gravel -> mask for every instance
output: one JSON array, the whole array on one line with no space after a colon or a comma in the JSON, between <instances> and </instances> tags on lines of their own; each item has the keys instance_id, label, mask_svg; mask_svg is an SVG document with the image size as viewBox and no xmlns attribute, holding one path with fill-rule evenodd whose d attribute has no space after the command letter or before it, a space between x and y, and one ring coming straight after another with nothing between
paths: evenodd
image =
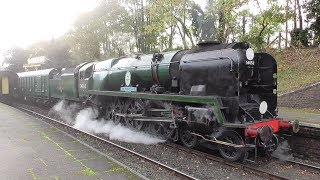
<instances>
[{"instance_id":1,"label":"gravel","mask_svg":"<svg viewBox=\"0 0 320 180\"><path fill-rule=\"evenodd\" d=\"M278 98L278 105L283 107L300 108L308 108L320 110L320 84L319 82L317 85L311 86L307 88L301 89L301 90L286 94L279 97Z\"/></svg>"}]
</instances>

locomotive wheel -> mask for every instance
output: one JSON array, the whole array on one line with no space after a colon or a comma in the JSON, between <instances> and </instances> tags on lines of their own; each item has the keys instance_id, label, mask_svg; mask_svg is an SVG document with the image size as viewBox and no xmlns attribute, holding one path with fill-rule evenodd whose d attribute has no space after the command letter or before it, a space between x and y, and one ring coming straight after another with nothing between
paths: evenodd
<instances>
[{"instance_id":1,"label":"locomotive wheel","mask_svg":"<svg viewBox=\"0 0 320 180\"><path fill-rule=\"evenodd\" d=\"M144 106L143 101L139 99L140 100L129 100L126 105L125 112L128 114L135 115L139 114L143 114L144 110ZM143 121L137 121L132 118L126 118L125 121L127 126L133 128L138 129L136 130L141 130L145 128L145 122Z\"/></svg>"},{"instance_id":2,"label":"locomotive wheel","mask_svg":"<svg viewBox=\"0 0 320 180\"><path fill-rule=\"evenodd\" d=\"M191 131L185 127L180 130L180 138L183 145L189 148L193 148L197 147L199 143L198 141L198 137L192 134L191 135Z\"/></svg>"},{"instance_id":3,"label":"locomotive wheel","mask_svg":"<svg viewBox=\"0 0 320 180\"><path fill-rule=\"evenodd\" d=\"M134 123L134 127L138 130L143 130L145 127L145 122L141 121L135 121Z\"/></svg>"},{"instance_id":4,"label":"locomotive wheel","mask_svg":"<svg viewBox=\"0 0 320 180\"><path fill-rule=\"evenodd\" d=\"M118 116L115 114L123 112L123 103L119 100L115 100L117 101L112 104L112 108L110 109L112 109L111 116L113 118L111 118L114 123L116 124L120 124L122 122L123 118L120 116Z\"/></svg>"},{"instance_id":5,"label":"locomotive wheel","mask_svg":"<svg viewBox=\"0 0 320 180\"><path fill-rule=\"evenodd\" d=\"M107 105L105 109L106 109L105 112L105 119L108 120L112 120L113 118L112 109L113 111L112 107L114 106L110 105Z\"/></svg>"},{"instance_id":6,"label":"locomotive wheel","mask_svg":"<svg viewBox=\"0 0 320 180\"><path fill-rule=\"evenodd\" d=\"M243 161L246 157L247 153L246 150L233 148L234 147L220 147L219 150L221 156L228 160L233 161ZM228 130L227 131L223 131L221 135L217 139L222 141L239 145L244 145L244 142L241 137L237 132Z\"/></svg>"},{"instance_id":7,"label":"locomotive wheel","mask_svg":"<svg viewBox=\"0 0 320 180\"><path fill-rule=\"evenodd\" d=\"M151 134L155 134L159 135L160 133L160 124L155 122L149 122L148 125L148 130Z\"/></svg>"},{"instance_id":8,"label":"locomotive wheel","mask_svg":"<svg viewBox=\"0 0 320 180\"><path fill-rule=\"evenodd\" d=\"M158 123L152 122L148 124L149 126L149 132L152 132L150 133L158 135L166 139L172 138L170 137L174 134L174 130L170 128L168 123Z\"/></svg>"},{"instance_id":9,"label":"locomotive wheel","mask_svg":"<svg viewBox=\"0 0 320 180\"><path fill-rule=\"evenodd\" d=\"M126 114L133 115L131 114L136 114L135 111L136 111L135 108L135 101L133 100L128 100L130 101L126 101L125 107L124 109L124 113ZM125 120L125 125L130 128L134 128L134 119L132 118L127 117L123 120Z\"/></svg>"},{"instance_id":10,"label":"locomotive wheel","mask_svg":"<svg viewBox=\"0 0 320 180\"><path fill-rule=\"evenodd\" d=\"M140 99L139 99L137 100L136 100L134 104L134 108L135 114L144 114L145 108L145 102ZM141 130L145 129L146 125L147 124L143 121L134 121L134 126L137 130Z\"/></svg>"},{"instance_id":11,"label":"locomotive wheel","mask_svg":"<svg viewBox=\"0 0 320 180\"><path fill-rule=\"evenodd\" d=\"M170 124L168 123L161 123L161 130L160 132L161 136L162 136L167 139L171 139L175 132L175 129L171 129L170 126Z\"/></svg>"}]
</instances>

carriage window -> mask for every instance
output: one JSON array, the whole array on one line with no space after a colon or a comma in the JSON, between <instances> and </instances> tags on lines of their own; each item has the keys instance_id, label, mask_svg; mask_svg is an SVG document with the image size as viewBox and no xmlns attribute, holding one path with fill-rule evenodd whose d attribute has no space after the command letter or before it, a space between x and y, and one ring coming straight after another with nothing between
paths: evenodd
<instances>
[{"instance_id":1,"label":"carriage window","mask_svg":"<svg viewBox=\"0 0 320 180\"><path fill-rule=\"evenodd\" d=\"M32 84L32 88L35 92L36 88L35 85L36 81L35 77L32 78L32 82L33 86Z\"/></svg>"},{"instance_id":2,"label":"carriage window","mask_svg":"<svg viewBox=\"0 0 320 180\"><path fill-rule=\"evenodd\" d=\"M80 74L80 79L84 79L84 72L82 71L78 74Z\"/></svg>"},{"instance_id":3,"label":"carriage window","mask_svg":"<svg viewBox=\"0 0 320 180\"><path fill-rule=\"evenodd\" d=\"M62 71L55 71L52 75L51 74L49 78L52 79L56 79L60 78L60 77L62 73Z\"/></svg>"},{"instance_id":4,"label":"carriage window","mask_svg":"<svg viewBox=\"0 0 320 180\"><path fill-rule=\"evenodd\" d=\"M41 87L41 92L45 92L46 82L47 84L46 78L44 77L42 77L43 81L42 88Z\"/></svg>"},{"instance_id":5,"label":"carriage window","mask_svg":"<svg viewBox=\"0 0 320 180\"><path fill-rule=\"evenodd\" d=\"M37 89L38 83L36 80L34 83L35 89Z\"/></svg>"},{"instance_id":6,"label":"carriage window","mask_svg":"<svg viewBox=\"0 0 320 180\"><path fill-rule=\"evenodd\" d=\"M89 78L91 76L93 68L93 66L91 66L85 70L85 78Z\"/></svg>"}]
</instances>

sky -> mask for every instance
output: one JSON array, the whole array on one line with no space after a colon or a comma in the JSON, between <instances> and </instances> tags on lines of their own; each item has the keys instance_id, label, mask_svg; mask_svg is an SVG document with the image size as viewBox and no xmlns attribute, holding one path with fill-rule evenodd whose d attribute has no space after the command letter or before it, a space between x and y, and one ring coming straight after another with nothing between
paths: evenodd
<instances>
[{"instance_id":1,"label":"sky","mask_svg":"<svg viewBox=\"0 0 320 180\"><path fill-rule=\"evenodd\" d=\"M92 10L97 4L98 0L0 0L0 55L7 49L13 46L27 47L29 45L38 41L45 40L49 40L55 37L59 37L69 30L70 30L77 16L82 13ZM2 57L0 56L0 62Z\"/></svg>"}]
</instances>

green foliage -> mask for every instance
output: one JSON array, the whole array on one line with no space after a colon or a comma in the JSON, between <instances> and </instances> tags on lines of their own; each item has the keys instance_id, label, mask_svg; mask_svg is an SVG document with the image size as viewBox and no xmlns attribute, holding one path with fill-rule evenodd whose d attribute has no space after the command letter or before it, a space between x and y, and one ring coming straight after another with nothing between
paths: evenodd
<instances>
[{"instance_id":1,"label":"green foliage","mask_svg":"<svg viewBox=\"0 0 320 180\"><path fill-rule=\"evenodd\" d=\"M240 10L238 9L249 2L249 0L217 0L215 1L211 1L208 3L207 12L208 15L212 17L210 18L215 21L216 32L215 32L214 36L210 36L214 38L214 39L224 43L228 41L231 34L232 35L236 34L240 28L237 21L237 18L242 16L242 15L246 14L246 10ZM231 39L234 40L233 36Z\"/></svg>"},{"instance_id":2,"label":"green foliage","mask_svg":"<svg viewBox=\"0 0 320 180\"><path fill-rule=\"evenodd\" d=\"M18 72L23 70L23 64L25 64L28 58L28 51L24 49L17 47L13 47L13 48L7 51L5 55L4 63L6 63L10 65L6 68L9 70L11 70L15 72Z\"/></svg>"},{"instance_id":3,"label":"green foliage","mask_svg":"<svg viewBox=\"0 0 320 180\"><path fill-rule=\"evenodd\" d=\"M309 46L309 36L310 36L308 31L307 29L303 30L299 29L293 29L295 30L291 31L291 45L297 47L305 47Z\"/></svg>"},{"instance_id":4,"label":"green foliage","mask_svg":"<svg viewBox=\"0 0 320 180\"><path fill-rule=\"evenodd\" d=\"M276 1L269 0L269 7L265 10L261 11L260 14L256 15L250 15L253 20L253 24L252 27L248 33L241 37L241 40L249 42L256 50L260 51L264 50L264 46L265 48L268 36L272 35L280 30L280 25L284 23L286 21L285 16L284 8L278 5L278 2Z\"/></svg>"},{"instance_id":5,"label":"green foliage","mask_svg":"<svg viewBox=\"0 0 320 180\"><path fill-rule=\"evenodd\" d=\"M100 47L99 45L97 32L98 32L96 24L94 24L92 15L90 14L82 14L78 19L76 23L75 24L74 28L70 33L66 34L65 38L71 48L71 56L73 61L76 61L76 63L89 60L100 58Z\"/></svg>"},{"instance_id":6,"label":"green foliage","mask_svg":"<svg viewBox=\"0 0 320 180\"><path fill-rule=\"evenodd\" d=\"M116 56L120 56L124 54L125 49L131 45L129 33L131 32L130 27L130 20L128 16L128 13L124 7L119 4L121 3L117 0L105 0L100 2L99 6L91 12L85 13L80 16L75 23L72 31L65 35L65 39L71 48L71 57L74 64L81 62L98 60L104 58Z\"/></svg>"},{"instance_id":7,"label":"green foliage","mask_svg":"<svg viewBox=\"0 0 320 180\"><path fill-rule=\"evenodd\" d=\"M314 31L314 40L315 40L314 44L316 45L320 45L320 1L318 0L311 0L307 2L305 6L307 14L307 17L308 19L313 21L311 24L310 29Z\"/></svg>"},{"instance_id":8,"label":"green foliage","mask_svg":"<svg viewBox=\"0 0 320 180\"><path fill-rule=\"evenodd\" d=\"M175 34L178 34L181 38L184 48L188 48L189 44L194 47L196 37L194 37L197 33L195 27L195 18L197 18L197 13L201 13L201 8L194 3L193 1L189 0L160 0L156 1L150 1L150 6L148 7L150 14L151 23L147 27L146 31L154 31L158 37L162 37L163 40L166 37L168 37L167 41L168 43L167 50L173 50L173 39ZM191 21L190 25L187 24Z\"/></svg>"},{"instance_id":9,"label":"green foliage","mask_svg":"<svg viewBox=\"0 0 320 180\"><path fill-rule=\"evenodd\" d=\"M59 39L55 40L54 39L50 41L42 41L34 44L27 49L29 58L40 56L45 56L48 60L42 68L62 68L67 67L71 65L70 60L70 48L63 39Z\"/></svg>"}]
</instances>

